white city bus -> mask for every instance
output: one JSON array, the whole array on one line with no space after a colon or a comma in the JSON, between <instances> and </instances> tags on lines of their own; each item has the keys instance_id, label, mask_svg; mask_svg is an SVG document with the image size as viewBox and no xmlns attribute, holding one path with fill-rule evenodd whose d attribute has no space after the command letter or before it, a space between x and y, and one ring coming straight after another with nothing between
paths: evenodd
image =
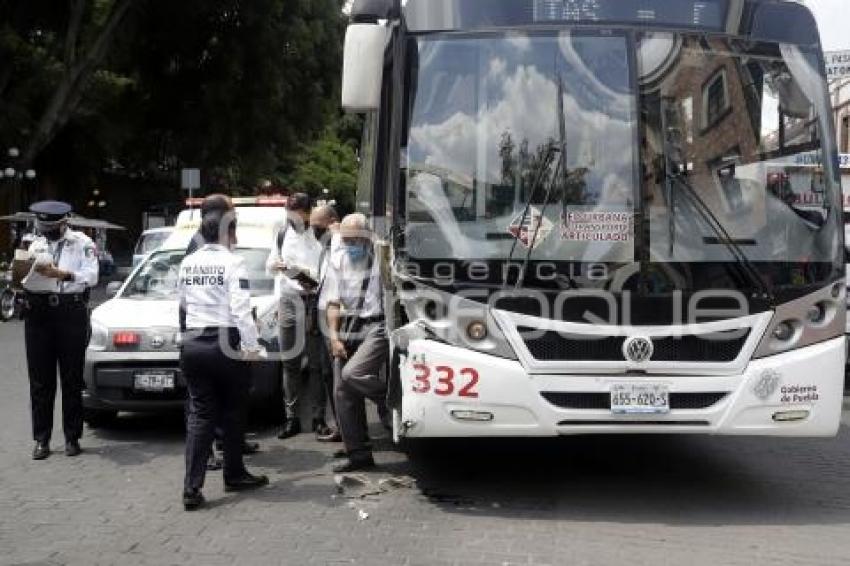
<instances>
[{"instance_id":1,"label":"white city bus","mask_svg":"<svg viewBox=\"0 0 850 566\"><path fill-rule=\"evenodd\" d=\"M799 2L755 0L355 0L346 39L342 106L365 115L358 206L371 214L382 252L392 353L388 376L396 437L547 436L590 433L704 433L738 435L832 436L840 424L845 358L845 288L842 207L838 163L817 25L810 11Z\"/></svg>"}]
</instances>

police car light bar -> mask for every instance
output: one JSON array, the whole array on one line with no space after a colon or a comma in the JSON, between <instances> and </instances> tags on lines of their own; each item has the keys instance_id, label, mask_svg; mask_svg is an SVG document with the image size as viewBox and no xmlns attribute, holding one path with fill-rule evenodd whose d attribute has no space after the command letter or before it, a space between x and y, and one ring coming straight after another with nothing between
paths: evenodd
<instances>
[{"instance_id":1,"label":"police car light bar","mask_svg":"<svg viewBox=\"0 0 850 566\"><path fill-rule=\"evenodd\" d=\"M288 196L279 195L272 195L252 197L235 197L231 199L234 206L286 206L288 201ZM203 203L204 198L190 198L185 201L186 207L198 207Z\"/></svg>"}]
</instances>

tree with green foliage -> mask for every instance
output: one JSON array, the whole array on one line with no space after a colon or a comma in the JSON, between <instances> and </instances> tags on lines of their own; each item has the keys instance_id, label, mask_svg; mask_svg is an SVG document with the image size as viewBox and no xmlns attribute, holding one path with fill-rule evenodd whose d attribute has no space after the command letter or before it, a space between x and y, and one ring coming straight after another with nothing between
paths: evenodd
<instances>
[{"instance_id":1,"label":"tree with green foliage","mask_svg":"<svg viewBox=\"0 0 850 566\"><path fill-rule=\"evenodd\" d=\"M293 189L306 192L314 198L322 198L327 197L336 201L341 212L353 211L358 171L358 163L355 146L349 141L340 140L338 128L330 127L315 141L305 145L299 153L292 173L283 177L284 183Z\"/></svg>"}]
</instances>

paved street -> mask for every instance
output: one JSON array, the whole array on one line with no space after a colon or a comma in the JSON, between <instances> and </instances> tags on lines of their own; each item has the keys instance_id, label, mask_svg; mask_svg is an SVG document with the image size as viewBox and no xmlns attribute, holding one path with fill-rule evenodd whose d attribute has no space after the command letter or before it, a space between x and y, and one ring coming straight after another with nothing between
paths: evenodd
<instances>
[{"instance_id":1,"label":"paved street","mask_svg":"<svg viewBox=\"0 0 850 566\"><path fill-rule=\"evenodd\" d=\"M271 476L272 486L257 493L225 496L217 473L207 480L208 509L187 515L180 504L183 437L180 417L127 416L111 429L85 431L83 456L70 460L57 451L45 462L32 462L21 323L0 324L3 394L0 398L0 564L355 564L374 565L431 564L708 565L731 564L847 564L850 557L850 436L845 426L835 440L626 437L565 439L541 442L471 442L430 445L418 452L412 464L379 440L381 472L366 475L371 484L345 486L340 495L330 470L332 446L318 444L307 433L292 441L278 441L271 430L255 431L265 450L249 460L251 466ZM60 450L62 435L57 427L52 448ZM369 518L357 520L362 510Z\"/></svg>"}]
</instances>

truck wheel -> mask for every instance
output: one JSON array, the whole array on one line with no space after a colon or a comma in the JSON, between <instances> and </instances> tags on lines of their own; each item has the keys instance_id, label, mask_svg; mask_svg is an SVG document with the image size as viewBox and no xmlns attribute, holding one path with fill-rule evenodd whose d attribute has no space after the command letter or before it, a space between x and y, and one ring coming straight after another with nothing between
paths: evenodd
<instances>
[{"instance_id":1,"label":"truck wheel","mask_svg":"<svg viewBox=\"0 0 850 566\"><path fill-rule=\"evenodd\" d=\"M115 423L118 415L118 411L108 410L88 409L84 409L83 417L84 421L92 428L101 428L109 426Z\"/></svg>"}]
</instances>

